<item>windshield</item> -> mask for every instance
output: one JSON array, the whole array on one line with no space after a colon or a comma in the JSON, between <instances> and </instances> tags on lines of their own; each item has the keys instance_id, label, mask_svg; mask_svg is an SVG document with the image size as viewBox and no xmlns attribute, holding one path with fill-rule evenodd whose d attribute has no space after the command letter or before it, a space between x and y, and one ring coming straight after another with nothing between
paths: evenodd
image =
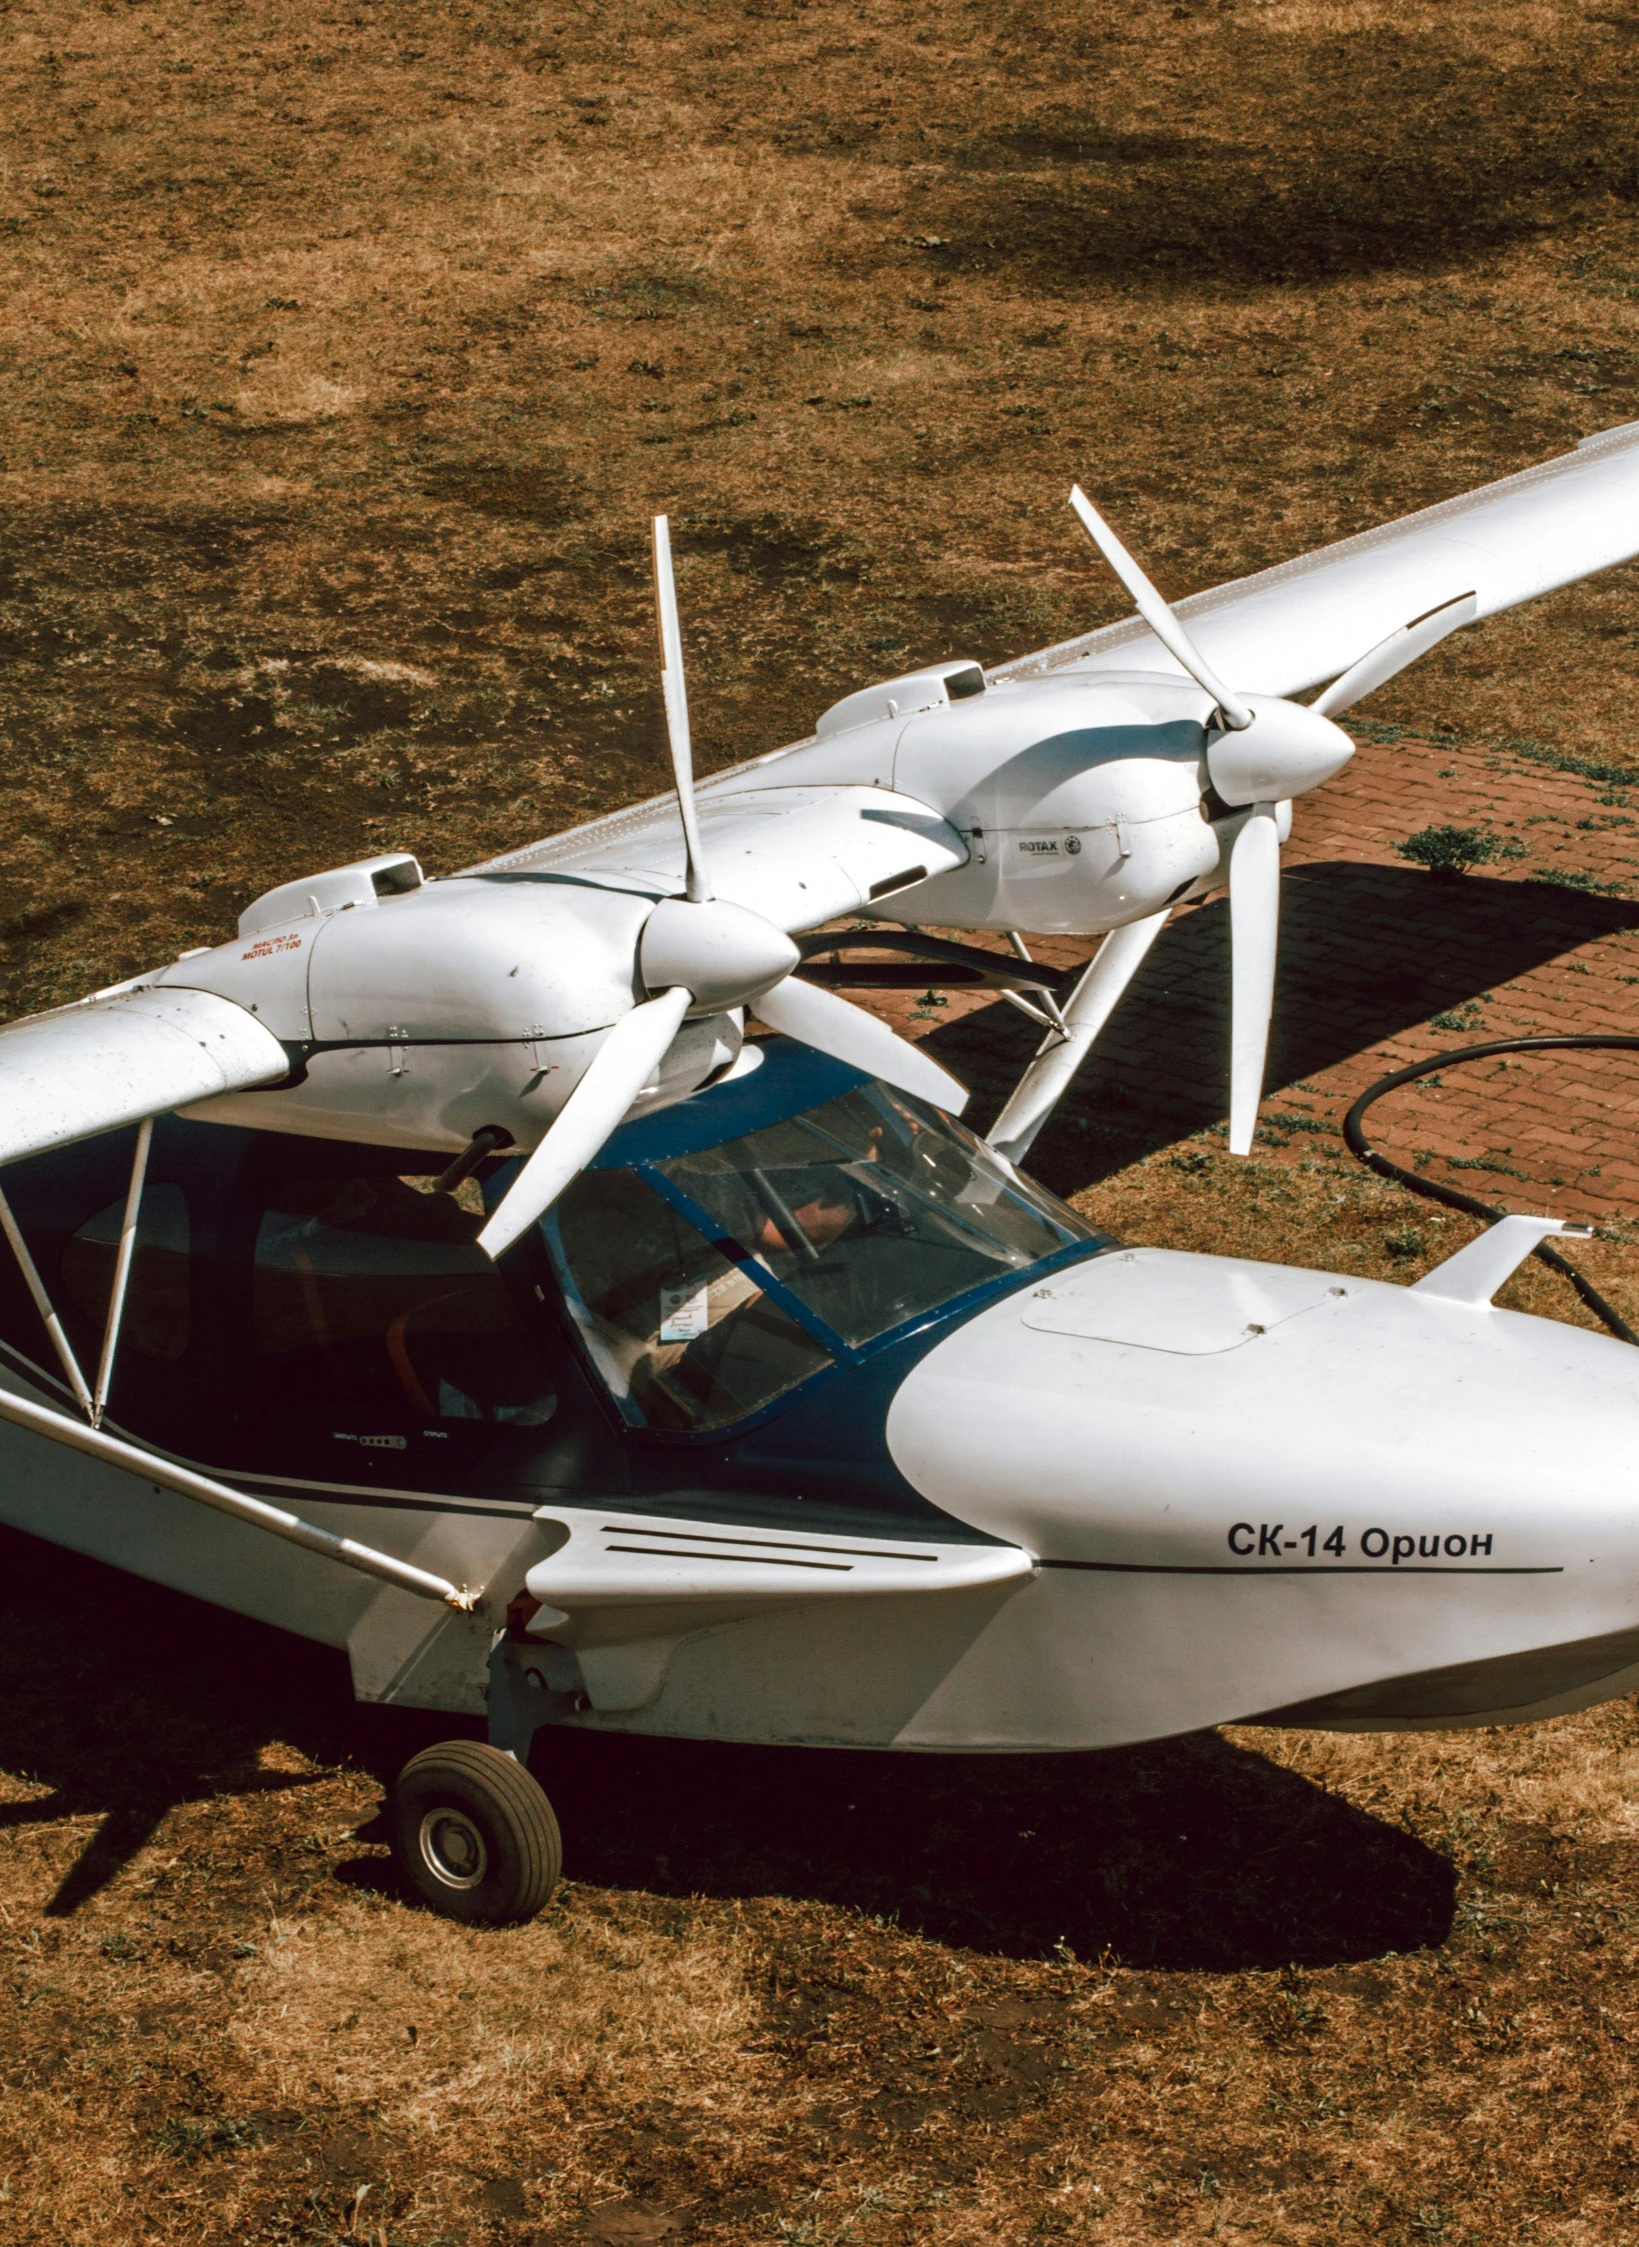
<instances>
[{"instance_id":1,"label":"windshield","mask_svg":"<svg viewBox=\"0 0 1639 2247\"><path fill-rule=\"evenodd\" d=\"M656 1167L725 1234L760 1261L843 1342L857 1347L985 1281L1097 1236L1093 1229L1040 1188L1010 1173L973 1134L941 1113L879 1084L870 1083L807 1113L733 1141L660 1162Z\"/></svg>"},{"instance_id":2,"label":"windshield","mask_svg":"<svg viewBox=\"0 0 1639 2247\"><path fill-rule=\"evenodd\" d=\"M606 1379L634 1417L653 1425L700 1429L724 1425L766 1405L839 1355L851 1354L970 1291L1103 1236L1045 1190L1012 1172L964 1126L910 1096L867 1082L811 1110L717 1145L578 1177L561 1198L547 1231L572 1307Z\"/></svg>"}]
</instances>

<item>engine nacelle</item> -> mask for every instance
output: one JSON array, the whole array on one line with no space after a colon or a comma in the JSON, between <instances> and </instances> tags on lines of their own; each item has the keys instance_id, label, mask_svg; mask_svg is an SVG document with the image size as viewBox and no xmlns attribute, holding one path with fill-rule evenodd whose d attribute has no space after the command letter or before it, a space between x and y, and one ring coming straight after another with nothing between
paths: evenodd
<instances>
[{"instance_id":1,"label":"engine nacelle","mask_svg":"<svg viewBox=\"0 0 1639 2247\"><path fill-rule=\"evenodd\" d=\"M1208 699L1189 682L1143 677L993 689L985 697L910 721L899 740L893 785L941 807L969 844L969 863L894 898L890 917L923 923L1091 935L1157 910L1218 873L1221 842L1203 804Z\"/></svg>"},{"instance_id":2,"label":"engine nacelle","mask_svg":"<svg viewBox=\"0 0 1639 2247\"><path fill-rule=\"evenodd\" d=\"M430 883L414 890L354 896L339 884L329 904L315 892L309 911L171 964L156 983L212 991L243 1006L303 1063L298 1082L214 1099L199 1111L203 1119L420 1149L460 1149L482 1125L500 1126L524 1149L537 1144L602 1044L607 1029L643 998L634 973L639 941L654 900L640 893L532 878L477 876ZM744 1027L736 1014L724 1011L686 1025L636 1105L680 1099L737 1058Z\"/></svg>"}]
</instances>

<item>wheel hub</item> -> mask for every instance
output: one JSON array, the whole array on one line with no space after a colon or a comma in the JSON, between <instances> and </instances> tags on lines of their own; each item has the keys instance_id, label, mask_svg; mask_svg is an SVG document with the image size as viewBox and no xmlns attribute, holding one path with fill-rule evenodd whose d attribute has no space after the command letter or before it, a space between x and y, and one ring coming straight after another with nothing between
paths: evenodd
<instances>
[{"instance_id":1,"label":"wheel hub","mask_svg":"<svg viewBox=\"0 0 1639 2247\"><path fill-rule=\"evenodd\" d=\"M418 1850L425 1868L440 1886L456 1890L471 1890L482 1884L488 1870L488 1848L481 1829L465 1811L446 1805L429 1810L421 1819L418 1835Z\"/></svg>"}]
</instances>

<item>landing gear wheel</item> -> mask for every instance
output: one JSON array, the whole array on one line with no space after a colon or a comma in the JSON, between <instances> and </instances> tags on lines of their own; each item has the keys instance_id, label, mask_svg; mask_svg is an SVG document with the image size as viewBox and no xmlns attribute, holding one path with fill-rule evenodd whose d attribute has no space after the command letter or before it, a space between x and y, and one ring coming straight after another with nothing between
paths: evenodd
<instances>
[{"instance_id":1,"label":"landing gear wheel","mask_svg":"<svg viewBox=\"0 0 1639 2247\"><path fill-rule=\"evenodd\" d=\"M561 1873L561 1839L550 1801L528 1772L498 1748L477 1742L450 1741L421 1752L404 1766L392 1794L391 1817L394 1855L404 1884L419 1900L443 1916L474 1923L501 1924L531 1919L549 1900Z\"/></svg>"}]
</instances>

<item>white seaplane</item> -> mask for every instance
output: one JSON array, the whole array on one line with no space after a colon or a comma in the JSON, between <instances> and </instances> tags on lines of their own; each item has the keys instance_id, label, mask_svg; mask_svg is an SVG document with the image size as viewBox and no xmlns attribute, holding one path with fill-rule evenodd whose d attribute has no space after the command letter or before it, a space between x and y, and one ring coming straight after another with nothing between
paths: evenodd
<instances>
[{"instance_id":1,"label":"white seaplane","mask_svg":"<svg viewBox=\"0 0 1639 2247\"><path fill-rule=\"evenodd\" d=\"M1045 1750L1132 1742L1233 1719L1351 1729L1503 1723L1572 1709L1639 1686L1639 1361L1622 1342L1493 1308L1493 1292L1557 1221L1512 1215L1407 1290L1332 1273L1117 1245L1016 1167L1174 905L1228 881L1233 941L1231 1147L1251 1145L1273 989L1280 846L1294 795L1324 783L1352 753L1337 717L1452 630L1639 553L1639 424L1531 471L1170 609L1079 491L1072 504L1135 598L1136 618L993 671L955 660L857 692L818 717L812 738L695 786L666 521L656 523L656 570L676 794L443 879L394 854L294 880L249 904L233 939L1 1032L0 1520L347 1652L360 1697L488 1719L488 1734L425 1751L399 1776L392 1815L405 1879L435 1909L496 1922L538 1910L559 1874L559 1834L528 1757L541 1726L902 1750ZM851 1003L843 919L919 977L989 983L1038 1016L1044 1041L985 1143L959 1122L963 1089L924 1052ZM1032 966L1020 931L1104 937L1079 981ZM1013 956L925 930L1006 931Z\"/></svg>"}]
</instances>

